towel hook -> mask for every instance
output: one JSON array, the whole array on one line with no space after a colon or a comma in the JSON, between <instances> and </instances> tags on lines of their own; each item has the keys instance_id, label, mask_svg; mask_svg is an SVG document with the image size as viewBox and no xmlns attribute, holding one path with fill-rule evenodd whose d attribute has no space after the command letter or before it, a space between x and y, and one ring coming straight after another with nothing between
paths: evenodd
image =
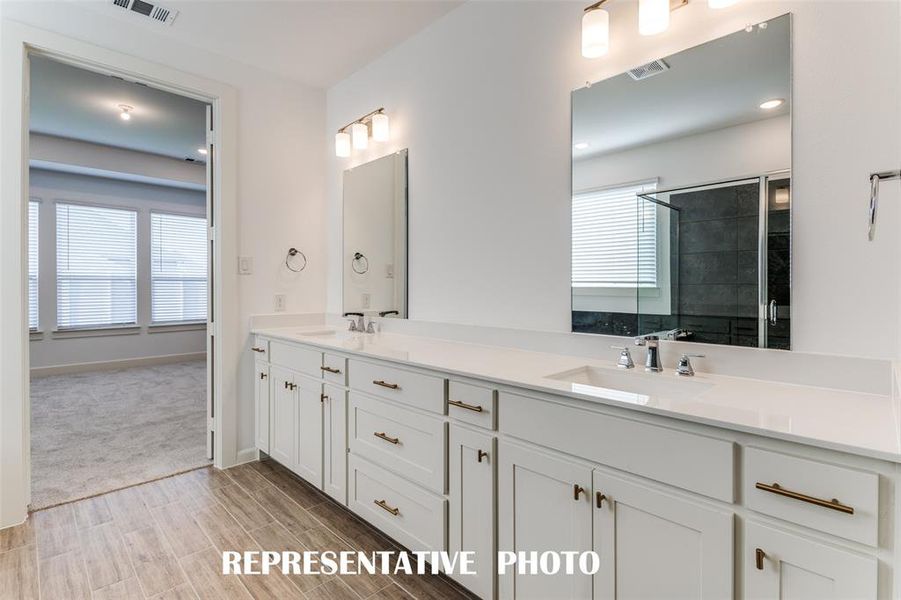
<instances>
[{"instance_id":1,"label":"towel hook","mask_svg":"<svg viewBox=\"0 0 901 600\"><path fill-rule=\"evenodd\" d=\"M868 236L868 241L873 241L875 236L875 228L878 204L879 184L883 181L897 179L901 179L901 170L896 170L873 173L870 174L870 198L868 215L869 219Z\"/></svg>"},{"instance_id":2,"label":"towel hook","mask_svg":"<svg viewBox=\"0 0 901 600\"><path fill-rule=\"evenodd\" d=\"M306 268L307 264L307 259L304 253L292 247L288 251L285 260L285 264L288 269L293 272L301 272ZM292 258L299 255L302 259L302 264L299 268L295 268L291 263Z\"/></svg>"}]
</instances>

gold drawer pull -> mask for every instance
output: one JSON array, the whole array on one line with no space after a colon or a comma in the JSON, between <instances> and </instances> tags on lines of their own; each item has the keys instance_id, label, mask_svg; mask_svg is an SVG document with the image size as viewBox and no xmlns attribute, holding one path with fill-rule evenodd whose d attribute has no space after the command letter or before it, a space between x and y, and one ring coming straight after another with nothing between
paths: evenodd
<instances>
[{"instance_id":1,"label":"gold drawer pull","mask_svg":"<svg viewBox=\"0 0 901 600\"><path fill-rule=\"evenodd\" d=\"M322 366L321 369L323 371L335 374L340 374L342 370L326 366Z\"/></svg>"},{"instance_id":2,"label":"gold drawer pull","mask_svg":"<svg viewBox=\"0 0 901 600\"><path fill-rule=\"evenodd\" d=\"M397 384L388 383L382 380L373 380L373 384L390 389L395 389L393 390L399 389L399 385Z\"/></svg>"},{"instance_id":3,"label":"gold drawer pull","mask_svg":"<svg viewBox=\"0 0 901 600\"><path fill-rule=\"evenodd\" d=\"M252 351L260 353L264 353L265 351L265 349L258 347L251 347Z\"/></svg>"},{"instance_id":4,"label":"gold drawer pull","mask_svg":"<svg viewBox=\"0 0 901 600\"><path fill-rule=\"evenodd\" d=\"M768 484L757 482L755 487L760 490L772 493L793 499L798 500L847 514L854 515L854 508L843 504L838 499L827 500L784 489L778 483Z\"/></svg>"},{"instance_id":5,"label":"gold drawer pull","mask_svg":"<svg viewBox=\"0 0 901 600\"><path fill-rule=\"evenodd\" d=\"M393 437L388 436L385 432L374 432L374 436L375 436L388 442L395 445L399 444L399 438Z\"/></svg>"},{"instance_id":6,"label":"gold drawer pull","mask_svg":"<svg viewBox=\"0 0 901 600\"><path fill-rule=\"evenodd\" d=\"M448 400L448 404L468 410L480 413L484 411L482 406L466 404L466 403L459 401L452 400Z\"/></svg>"},{"instance_id":7,"label":"gold drawer pull","mask_svg":"<svg viewBox=\"0 0 901 600\"><path fill-rule=\"evenodd\" d=\"M764 570L764 559L766 558L766 554L761 548L756 548L755 553L755 562L757 570Z\"/></svg>"},{"instance_id":8,"label":"gold drawer pull","mask_svg":"<svg viewBox=\"0 0 901 600\"><path fill-rule=\"evenodd\" d=\"M575 501L579 500L581 494L585 493L585 489L581 486L577 484L573 484L573 497Z\"/></svg>"},{"instance_id":9,"label":"gold drawer pull","mask_svg":"<svg viewBox=\"0 0 901 600\"><path fill-rule=\"evenodd\" d=\"M390 507L385 500L374 500L374 503L381 508L395 516L399 516L399 509L394 507Z\"/></svg>"}]
</instances>

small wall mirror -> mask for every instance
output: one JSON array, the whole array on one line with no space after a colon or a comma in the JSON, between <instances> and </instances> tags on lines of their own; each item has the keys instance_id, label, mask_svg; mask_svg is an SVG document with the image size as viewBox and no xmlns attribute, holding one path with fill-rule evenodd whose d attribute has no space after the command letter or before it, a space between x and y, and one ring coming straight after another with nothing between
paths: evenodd
<instances>
[{"instance_id":1,"label":"small wall mirror","mask_svg":"<svg viewBox=\"0 0 901 600\"><path fill-rule=\"evenodd\" d=\"M790 349L791 257L791 16L785 15L653 62L572 93L572 331L629 336L656 335L662 339L784 349Z\"/></svg>"},{"instance_id":2,"label":"small wall mirror","mask_svg":"<svg viewBox=\"0 0 901 600\"><path fill-rule=\"evenodd\" d=\"M407 318L407 149L355 167L343 173L343 311L400 318Z\"/></svg>"}]
</instances>

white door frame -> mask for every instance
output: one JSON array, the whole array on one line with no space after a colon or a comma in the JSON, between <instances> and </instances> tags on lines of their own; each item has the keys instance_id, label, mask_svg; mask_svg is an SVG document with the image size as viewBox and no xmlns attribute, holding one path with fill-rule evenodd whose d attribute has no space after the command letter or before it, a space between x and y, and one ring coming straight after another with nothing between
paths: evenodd
<instances>
[{"instance_id":1,"label":"white door frame","mask_svg":"<svg viewBox=\"0 0 901 600\"><path fill-rule=\"evenodd\" d=\"M232 465L237 461L237 372L240 359L237 275L229 266L236 264L237 248L236 170L237 166L237 94L232 87L169 67L14 22L3 20L0 31L2 85L0 89L0 529L25 521L31 496L30 463L29 334L27 324L27 206L29 187L28 117L29 55L40 54L84 68L146 83L154 87L213 104L215 152L213 156L212 207L216 221L213 260L216 269L210 291L215 308L215 320L209 324L208 336L213 336L208 363L213 400L214 464L221 469Z\"/></svg>"}]
</instances>

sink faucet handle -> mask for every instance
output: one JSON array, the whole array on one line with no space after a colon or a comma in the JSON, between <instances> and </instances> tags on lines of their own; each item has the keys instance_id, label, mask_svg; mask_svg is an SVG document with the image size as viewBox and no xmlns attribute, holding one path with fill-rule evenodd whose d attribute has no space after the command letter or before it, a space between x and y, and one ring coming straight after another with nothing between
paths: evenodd
<instances>
[{"instance_id":1,"label":"sink faucet handle","mask_svg":"<svg viewBox=\"0 0 901 600\"><path fill-rule=\"evenodd\" d=\"M659 337L654 335L647 335L643 336L639 336L634 338L634 342L636 346L645 346L656 347L659 341Z\"/></svg>"},{"instance_id":2,"label":"sink faucet handle","mask_svg":"<svg viewBox=\"0 0 901 600\"><path fill-rule=\"evenodd\" d=\"M694 376L695 373L691 363L690 358L704 358L705 354L697 354L683 353L678 362L676 373L679 376Z\"/></svg>"},{"instance_id":3,"label":"sink faucet handle","mask_svg":"<svg viewBox=\"0 0 901 600\"><path fill-rule=\"evenodd\" d=\"M612 349L616 349L621 351L617 365L619 368L626 369L630 369L634 368L634 363L632 358L630 352L629 348L625 346L611 346Z\"/></svg>"}]
</instances>

